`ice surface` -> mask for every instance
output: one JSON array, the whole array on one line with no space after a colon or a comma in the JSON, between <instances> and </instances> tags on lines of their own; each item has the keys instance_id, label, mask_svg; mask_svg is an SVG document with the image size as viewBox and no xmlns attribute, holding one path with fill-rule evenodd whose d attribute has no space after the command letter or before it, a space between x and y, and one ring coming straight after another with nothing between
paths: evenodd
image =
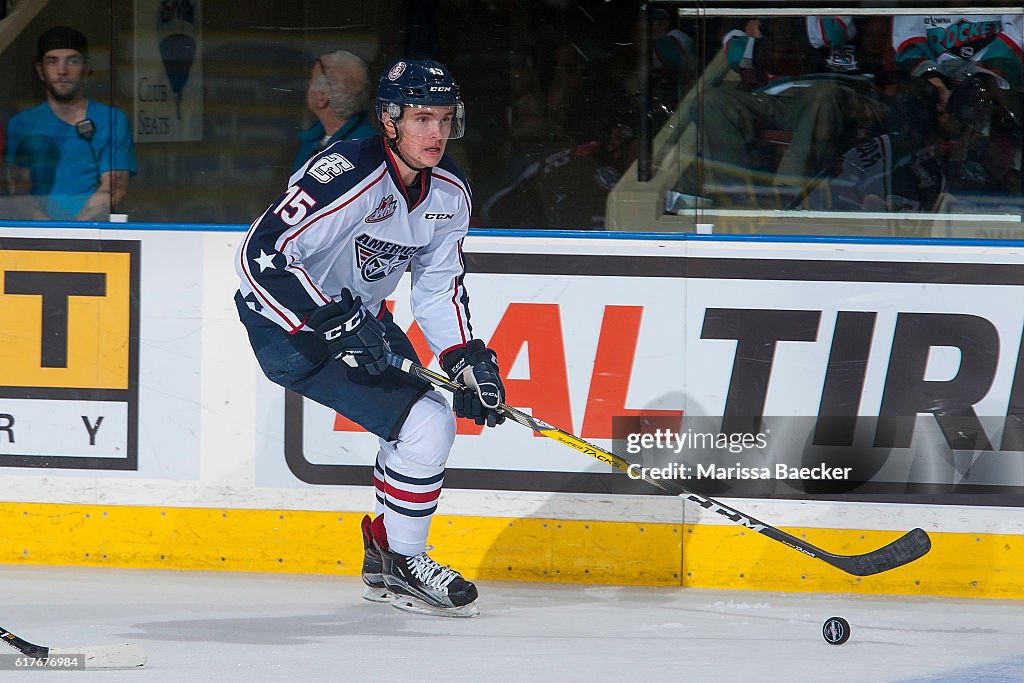
<instances>
[{"instance_id":1,"label":"ice surface","mask_svg":"<svg viewBox=\"0 0 1024 683\"><path fill-rule=\"evenodd\" d=\"M33 672L31 681L222 683L238 681L486 681L641 681L818 683L823 682L1004 683L1024 681L1024 602L947 599L480 582L480 618L448 619L410 614L362 600L359 579L342 577L11 566L0 566L2 625L29 641L54 647L129 642L141 646L149 658L145 668L128 671ZM853 637L843 646L829 646L821 637L822 622L834 614L848 619ZM26 680L24 672L0 671L0 680Z\"/></svg>"}]
</instances>

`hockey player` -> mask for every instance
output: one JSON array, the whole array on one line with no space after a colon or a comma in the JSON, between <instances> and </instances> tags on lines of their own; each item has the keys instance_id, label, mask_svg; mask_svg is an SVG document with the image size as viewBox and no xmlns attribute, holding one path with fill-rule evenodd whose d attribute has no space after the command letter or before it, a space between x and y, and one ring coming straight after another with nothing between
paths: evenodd
<instances>
[{"instance_id":1,"label":"hockey player","mask_svg":"<svg viewBox=\"0 0 1024 683\"><path fill-rule=\"evenodd\" d=\"M475 616L477 588L458 573L437 563L425 553L429 527L441 489L445 465L455 434L455 421L446 400L429 385L387 365L388 351L416 360L413 348L385 305L406 269L411 270L411 308L446 373L466 387L452 398L455 414L492 427L505 419L496 408L505 399L495 354L472 334L461 247L471 215L471 195L466 178L445 152L447 140L462 137L466 120L458 86L444 66L434 60L395 62L380 79L376 113L382 135L360 141L338 141L314 156L291 176L287 190L253 223L234 261L241 281L235 302L261 368L272 381L335 410L380 437L375 469L376 518L363 518L365 598L389 602L401 609L454 616Z\"/></svg>"},{"instance_id":2,"label":"hockey player","mask_svg":"<svg viewBox=\"0 0 1024 683\"><path fill-rule=\"evenodd\" d=\"M1024 18L1021 14L1001 15L965 15L898 16L894 18L892 38L897 63L909 75L927 79L940 90L940 99L943 105L948 101L952 87L973 76L984 75L992 78L1002 91L1021 87L1022 33Z\"/></svg>"},{"instance_id":3,"label":"hockey player","mask_svg":"<svg viewBox=\"0 0 1024 683\"><path fill-rule=\"evenodd\" d=\"M952 139L963 132L953 126L940 105L938 89L923 79L913 79L904 85L890 105L893 132L863 140L844 154L838 174L824 173L803 203L802 208L815 210L870 211L879 212L931 212L937 210L947 193L946 160Z\"/></svg>"},{"instance_id":4,"label":"hockey player","mask_svg":"<svg viewBox=\"0 0 1024 683\"><path fill-rule=\"evenodd\" d=\"M953 193L1009 195L1019 198L1021 191L1021 165L1022 71L1022 57L1024 53L1024 14L978 15L966 14L904 16L894 18L892 40L897 62L908 77L924 79L938 90L941 107L972 129L971 135L965 136L960 150L951 154L951 161L959 167L951 176Z\"/></svg>"}]
</instances>

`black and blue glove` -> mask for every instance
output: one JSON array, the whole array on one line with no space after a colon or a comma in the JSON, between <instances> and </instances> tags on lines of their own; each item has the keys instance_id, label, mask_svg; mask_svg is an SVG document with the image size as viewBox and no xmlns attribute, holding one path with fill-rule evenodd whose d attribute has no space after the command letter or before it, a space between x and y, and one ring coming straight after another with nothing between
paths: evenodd
<instances>
[{"instance_id":1,"label":"black and blue glove","mask_svg":"<svg viewBox=\"0 0 1024 683\"><path fill-rule=\"evenodd\" d=\"M451 379L466 387L453 393L453 410L457 416L474 420L479 425L495 426L504 422L506 416L497 408L505 399L505 393L497 364L495 353L480 340L474 339L465 346L453 350L447 353L440 359L441 365Z\"/></svg>"},{"instance_id":2,"label":"black and blue glove","mask_svg":"<svg viewBox=\"0 0 1024 683\"><path fill-rule=\"evenodd\" d=\"M369 374L375 376L382 374L387 367L387 353L391 350L385 338L385 326L362 305L361 296L354 297L347 288L342 290L340 299L316 309L307 320L307 324L325 344L331 356L352 367L361 367Z\"/></svg>"}]
</instances>

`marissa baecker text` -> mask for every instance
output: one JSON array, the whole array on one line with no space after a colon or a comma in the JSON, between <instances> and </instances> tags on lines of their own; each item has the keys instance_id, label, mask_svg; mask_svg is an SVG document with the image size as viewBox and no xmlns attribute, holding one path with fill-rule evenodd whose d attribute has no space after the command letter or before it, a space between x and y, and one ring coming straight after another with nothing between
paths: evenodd
<instances>
[{"instance_id":1,"label":"marissa baecker text","mask_svg":"<svg viewBox=\"0 0 1024 683\"><path fill-rule=\"evenodd\" d=\"M779 462L772 467L759 467L743 466L738 463L728 467L712 464L704 464L690 465L673 463L662 467L643 467L637 464L630 465L626 472L631 479L643 479L666 480L670 479L685 480L697 479L720 480L776 479L785 480L848 480L853 467L832 467L824 463L811 467L793 467Z\"/></svg>"}]
</instances>

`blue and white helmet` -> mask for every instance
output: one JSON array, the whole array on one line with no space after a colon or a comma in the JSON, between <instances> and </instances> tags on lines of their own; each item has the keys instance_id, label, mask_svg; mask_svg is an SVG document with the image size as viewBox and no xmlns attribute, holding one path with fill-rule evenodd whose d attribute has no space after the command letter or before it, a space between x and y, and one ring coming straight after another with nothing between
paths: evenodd
<instances>
[{"instance_id":1,"label":"blue and white helmet","mask_svg":"<svg viewBox=\"0 0 1024 683\"><path fill-rule=\"evenodd\" d=\"M383 114L387 113L392 121L398 121L402 116L404 107L423 107L446 106L453 107L453 121L449 139L457 139L463 136L465 128L465 114L459 87L445 66L434 60L399 60L390 66L380 79L376 106L377 119L383 122Z\"/></svg>"}]
</instances>

